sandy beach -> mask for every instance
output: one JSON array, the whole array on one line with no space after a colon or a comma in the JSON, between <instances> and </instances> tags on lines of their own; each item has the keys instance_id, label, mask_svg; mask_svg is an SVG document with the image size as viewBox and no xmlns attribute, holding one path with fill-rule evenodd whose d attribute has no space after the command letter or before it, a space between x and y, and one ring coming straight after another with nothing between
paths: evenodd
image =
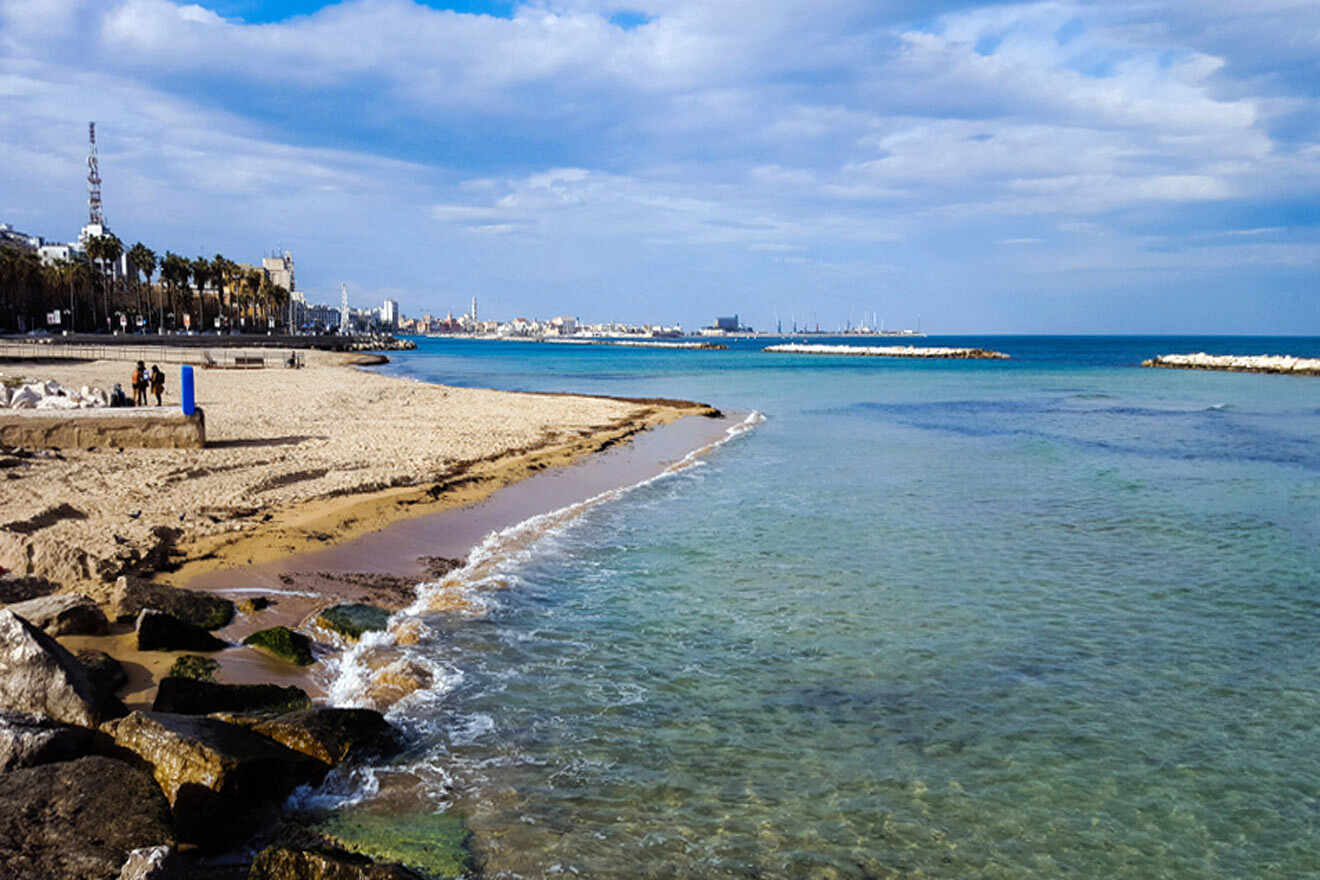
<instances>
[{"instance_id":1,"label":"sandy beach","mask_svg":"<svg viewBox=\"0 0 1320 880\"><path fill-rule=\"evenodd\" d=\"M634 401L449 387L378 375L348 364L344 355L312 352L304 369L197 370L197 402L206 412L207 446L199 450L116 449L68 450L18 459L1 471L5 501L0 516L0 563L14 576L53 581L59 591L83 593L105 604L119 574L139 574L176 585L207 586L209 572L231 572L219 579L233 587L233 573L344 544L401 520L473 504L509 484L575 461L645 430L706 409L677 402ZM281 596L268 614L241 615L219 635L234 642L255 629L280 623L297 626L310 612L335 600L373 602L396 609L412 599L408 586L423 573L415 555L406 558L402 577L348 578L307 573L295 592L316 592L316 597ZM137 652L123 623L108 637L65 639L70 648L98 647L127 662L131 680L125 695L131 705L149 700L153 682L173 660L172 652ZM54 379L68 386L109 386L126 380L131 364L120 361L12 363L0 364L3 377ZM244 650L223 652L224 680L308 682L306 673ZM177 402L177 371L170 378L166 403ZM278 594L282 583L271 579L263 587Z\"/></svg>"}]
</instances>

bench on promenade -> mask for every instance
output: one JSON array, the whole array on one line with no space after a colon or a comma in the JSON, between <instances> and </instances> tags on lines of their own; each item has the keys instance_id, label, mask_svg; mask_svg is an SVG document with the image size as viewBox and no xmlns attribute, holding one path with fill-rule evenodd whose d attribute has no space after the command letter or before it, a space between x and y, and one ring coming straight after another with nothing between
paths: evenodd
<instances>
[{"instance_id":1,"label":"bench on promenade","mask_svg":"<svg viewBox=\"0 0 1320 880\"><path fill-rule=\"evenodd\" d=\"M256 356L245 356L239 355L234 358L235 366L246 367L264 367L264 357Z\"/></svg>"}]
</instances>

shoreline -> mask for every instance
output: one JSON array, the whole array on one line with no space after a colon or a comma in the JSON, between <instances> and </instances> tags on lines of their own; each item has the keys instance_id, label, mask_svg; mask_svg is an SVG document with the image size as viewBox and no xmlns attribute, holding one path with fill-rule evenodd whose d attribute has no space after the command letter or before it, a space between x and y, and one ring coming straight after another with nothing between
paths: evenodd
<instances>
[{"instance_id":1,"label":"shoreline","mask_svg":"<svg viewBox=\"0 0 1320 880\"><path fill-rule=\"evenodd\" d=\"M428 691L437 683L424 664L407 660L404 649L432 632L419 614L469 608L447 573L479 571L499 539L535 540L545 519L561 523L594 505L691 466L700 455L741 432L733 420L708 405L684 401L460 389L324 363L315 370L288 371L302 383L290 392L313 397L264 408L259 401L260 375L227 371L199 382L199 403L218 414L218 441L198 450L69 449L41 457L0 448L0 459L13 458L0 481L22 489L0 525L0 550L27 561L26 575L57 592L89 595L111 619L107 633L91 635L61 634L54 640L69 652L102 652L117 661L127 680L113 691L128 711L153 710L158 686L178 660L197 650L139 650L137 622L114 622L108 583L121 571L174 589L192 588L235 602L234 620L212 631L227 647L201 649L214 669L201 675L221 685L261 685L300 689L323 713L351 712L363 706L388 729L384 713L414 691ZM301 806L229 849L217 849L198 864L247 864L247 849L292 839L298 845L350 845L319 825L330 813ZM316 621L322 610L343 603L372 603L389 616L388 631L357 643L334 634ZM245 636L280 625L311 636L315 662L304 667L245 646ZM68 545L72 536L112 538L122 553L111 561L50 555L50 549ZM121 365L97 362L52 370L24 363L27 372L112 375ZM162 715L131 715L124 725L170 725L179 708ZM157 765L154 779L170 797L175 778ZM453 589L452 604L436 604L431 588ZM237 732L242 723L220 714L220 726ZM360 669L364 689L343 689ZM148 548L136 543L144 534L156 542ZM0 576L6 592L18 581ZM239 603L259 596L269 605Z\"/></svg>"},{"instance_id":2,"label":"shoreline","mask_svg":"<svg viewBox=\"0 0 1320 880\"><path fill-rule=\"evenodd\" d=\"M348 357L320 354L304 370L200 373L198 401L209 407L214 439L202 450L65 450L8 472L7 486L26 488L34 500L6 509L7 523L0 523L0 562L47 592L82 593L107 606L112 580L125 573L174 587L221 590L232 600L263 594L275 600L266 612L239 615L216 634L237 647L247 634L272 626L304 627L319 610L344 601L376 604L392 613L409 605L426 573L415 557L365 577L350 548L339 555L340 564L325 564L252 587L255 570L353 545L366 537L447 511L459 517L507 489L558 471L569 483L582 477L582 465L611 450L633 446L639 436L681 421L713 428L721 414L707 405L681 400L461 389L357 369ZM150 707L156 683L182 651L137 652L131 624L112 624L109 635L61 637L73 650L102 650L122 660L130 673L125 700L134 708ZM220 681L295 684L323 698L325 684L307 669L275 661L243 646L217 652ZM264 412L252 389L260 387L263 372L267 379L304 380L298 391L323 397L301 408L321 419L322 435L299 420L299 412ZM75 382L114 377L123 365L112 362L55 365L45 361L3 365L5 373L23 372ZM133 488L126 492L103 472L122 467ZM352 435L344 450L325 454L337 434ZM543 499L523 505L526 516L544 511ZM73 558L57 550L71 544L83 550ZM96 481L101 492L83 493L89 478ZM462 554L485 536L471 534ZM320 453L327 458L322 467L306 459ZM452 456L454 445L477 454ZM97 559L96 539L110 551ZM390 455L408 460L396 468Z\"/></svg>"}]
</instances>

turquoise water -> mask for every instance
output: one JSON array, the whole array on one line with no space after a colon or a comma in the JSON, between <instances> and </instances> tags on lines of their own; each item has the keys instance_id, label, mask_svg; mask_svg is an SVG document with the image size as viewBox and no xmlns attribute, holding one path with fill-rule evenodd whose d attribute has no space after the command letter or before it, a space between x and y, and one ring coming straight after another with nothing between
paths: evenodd
<instances>
[{"instance_id":1,"label":"turquoise water","mask_svg":"<svg viewBox=\"0 0 1320 880\"><path fill-rule=\"evenodd\" d=\"M505 571L512 588L488 594L488 616L431 620L439 633L419 647L454 672L446 692L403 713L420 739L410 758L438 769L433 802L467 819L479 868L489 877L1295 877L1320 875L1320 576L1320 379L1139 369L1142 357L1177 351L1320 354L1320 339L932 338L921 344L978 344L1012 353L1012 362L929 362L766 355L744 342L725 352L687 352L426 340L387 369L428 380L506 388L685 397L766 415L764 424L713 452L701 466L591 509Z\"/></svg>"}]
</instances>

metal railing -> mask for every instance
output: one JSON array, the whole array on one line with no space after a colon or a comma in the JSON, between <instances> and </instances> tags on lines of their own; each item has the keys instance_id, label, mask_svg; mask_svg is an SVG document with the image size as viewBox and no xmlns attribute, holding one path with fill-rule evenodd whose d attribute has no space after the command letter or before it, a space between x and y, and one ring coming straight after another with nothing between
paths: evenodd
<instances>
[{"instance_id":1,"label":"metal railing","mask_svg":"<svg viewBox=\"0 0 1320 880\"><path fill-rule=\"evenodd\" d=\"M305 362L303 353L267 348L189 348L169 346L149 346L6 342L0 342L0 358L31 360L42 359L140 361L149 364L192 364L201 366L257 368L287 366L303 366Z\"/></svg>"}]
</instances>

